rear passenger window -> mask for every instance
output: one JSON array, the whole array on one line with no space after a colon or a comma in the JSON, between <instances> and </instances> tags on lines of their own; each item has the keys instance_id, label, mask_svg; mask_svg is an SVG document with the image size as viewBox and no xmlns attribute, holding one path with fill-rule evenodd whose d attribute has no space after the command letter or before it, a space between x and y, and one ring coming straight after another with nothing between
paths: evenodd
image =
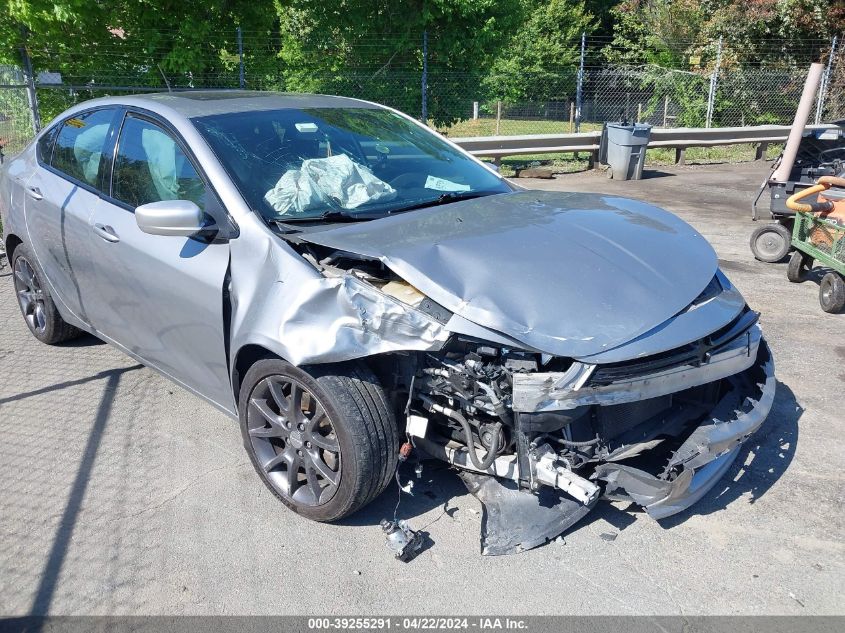
<instances>
[{"instance_id":1,"label":"rear passenger window","mask_svg":"<svg viewBox=\"0 0 845 633\"><path fill-rule=\"evenodd\" d=\"M126 203L134 208L148 203L171 200L189 200L194 202L203 210L205 206L205 184L172 135L155 124L128 115L122 128L115 160L113 179L113 197Z\"/></svg>"},{"instance_id":2,"label":"rear passenger window","mask_svg":"<svg viewBox=\"0 0 845 633\"><path fill-rule=\"evenodd\" d=\"M98 185L98 176L103 159L103 152L114 109L94 111L77 115L66 120L62 125L53 150L51 166L80 181L94 186Z\"/></svg>"}]
</instances>

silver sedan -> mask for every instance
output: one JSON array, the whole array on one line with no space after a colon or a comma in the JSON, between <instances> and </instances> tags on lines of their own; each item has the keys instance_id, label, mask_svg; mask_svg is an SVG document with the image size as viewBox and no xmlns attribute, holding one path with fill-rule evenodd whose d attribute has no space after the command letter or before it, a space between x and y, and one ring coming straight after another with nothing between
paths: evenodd
<instances>
[{"instance_id":1,"label":"silver sedan","mask_svg":"<svg viewBox=\"0 0 845 633\"><path fill-rule=\"evenodd\" d=\"M313 520L334 521L367 505L391 483L409 453L441 459L458 468L470 490L493 511L485 514L484 551L493 554L520 551L551 539L585 515L603 497L631 499L657 519L687 508L711 488L734 460L741 444L767 417L775 391L773 362L754 313L720 270L714 250L694 229L666 211L636 201L600 194L548 193L519 190L486 165L423 125L393 109L342 97L218 91L109 98L82 103L62 114L0 172L0 201L6 246L22 314L35 337L50 345L90 332L165 375L239 421L246 450L265 485L288 507Z\"/></svg>"}]
</instances>

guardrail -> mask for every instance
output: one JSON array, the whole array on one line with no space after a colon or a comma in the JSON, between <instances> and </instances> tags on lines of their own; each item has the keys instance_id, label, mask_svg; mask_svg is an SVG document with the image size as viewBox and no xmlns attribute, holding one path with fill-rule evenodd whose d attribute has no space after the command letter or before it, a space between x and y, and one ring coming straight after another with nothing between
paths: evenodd
<instances>
[{"instance_id":1,"label":"guardrail","mask_svg":"<svg viewBox=\"0 0 845 633\"><path fill-rule=\"evenodd\" d=\"M551 153L589 152L591 168L597 159L600 147L601 131L583 133L551 134L512 136L475 137L454 138L450 139L468 152L476 156L493 158L496 164L500 163L501 158L506 156Z\"/></svg>"},{"instance_id":2,"label":"guardrail","mask_svg":"<svg viewBox=\"0 0 845 633\"><path fill-rule=\"evenodd\" d=\"M653 128L647 148L667 148L676 149L676 164L684 164L686 149L690 147L707 147L738 144L757 144L755 159L763 159L770 143L786 142L791 126L771 125L718 128ZM590 167L595 166L601 145L601 131L583 133L455 138L451 140L475 156L493 158L497 164L506 156L552 153L566 153L589 152ZM828 130L840 130L836 125L810 125L805 128L805 134L814 133L821 134Z\"/></svg>"}]
</instances>

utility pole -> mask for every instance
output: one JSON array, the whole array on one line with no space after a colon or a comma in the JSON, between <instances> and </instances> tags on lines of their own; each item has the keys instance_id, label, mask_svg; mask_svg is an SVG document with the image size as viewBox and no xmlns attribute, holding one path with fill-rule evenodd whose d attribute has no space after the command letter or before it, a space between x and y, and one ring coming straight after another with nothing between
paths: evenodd
<instances>
[{"instance_id":1,"label":"utility pole","mask_svg":"<svg viewBox=\"0 0 845 633\"><path fill-rule=\"evenodd\" d=\"M427 97L427 79L428 67L427 63L428 53L428 41L427 28L423 32L423 42L422 61L423 65L422 69L421 86L421 119L424 124L428 126Z\"/></svg>"},{"instance_id":2,"label":"utility pole","mask_svg":"<svg viewBox=\"0 0 845 633\"><path fill-rule=\"evenodd\" d=\"M36 134L41 130L41 121L40 114L35 86L35 81L30 57L25 45L21 45L20 51L24 68L25 76L27 87L28 104L32 115L32 119L33 129Z\"/></svg>"},{"instance_id":3,"label":"utility pole","mask_svg":"<svg viewBox=\"0 0 845 633\"><path fill-rule=\"evenodd\" d=\"M579 68L577 78L576 95L575 118L575 131L580 133L580 127L582 119L583 94L584 72L585 59L586 37L585 32L582 32L580 58Z\"/></svg>"},{"instance_id":4,"label":"utility pole","mask_svg":"<svg viewBox=\"0 0 845 633\"><path fill-rule=\"evenodd\" d=\"M838 36L833 36L831 44L831 48L824 73L821 80L819 88L815 118L815 125L820 124L825 102L827 89L829 83L833 60L836 55L837 50Z\"/></svg>"},{"instance_id":5,"label":"utility pole","mask_svg":"<svg viewBox=\"0 0 845 633\"><path fill-rule=\"evenodd\" d=\"M245 87L245 75L244 62L243 49L242 30L239 25L237 28L237 40L239 60L239 86L242 91Z\"/></svg>"},{"instance_id":6,"label":"utility pole","mask_svg":"<svg viewBox=\"0 0 845 633\"><path fill-rule=\"evenodd\" d=\"M707 105L706 122L705 128L710 128L712 124L712 120L714 112L715 99L718 80L718 75L721 61L723 36L720 36L718 44L716 63L710 79L710 85Z\"/></svg>"}]
</instances>

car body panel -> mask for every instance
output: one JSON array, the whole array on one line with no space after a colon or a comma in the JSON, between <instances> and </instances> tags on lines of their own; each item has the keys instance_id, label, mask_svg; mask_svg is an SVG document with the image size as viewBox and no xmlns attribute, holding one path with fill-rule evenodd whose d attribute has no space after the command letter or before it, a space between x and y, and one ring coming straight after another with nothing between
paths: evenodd
<instances>
[{"instance_id":1,"label":"car body panel","mask_svg":"<svg viewBox=\"0 0 845 633\"><path fill-rule=\"evenodd\" d=\"M446 328L429 317L350 275L328 278L322 275L275 235L261 236L255 235L252 241L236 240L232 242L232 287L235 297L232 314L232 348L236 350L250 344L258 344L278 354L293 364L336 362L392 351L438 349L449 336Z\"/></svg>"},{"instance_id":2,"label":"car body panel","mask_svg":"<svg viewBox=\"0 0 845 633\"><path fill-rule=\"evenodd\" d=\"M698 298L686 308L663 323L643 334L625 343L595 355L580 357L580 361L594 364L615 363L655 354L676 348L701 339L716 330L731 323L742 311L746 305L744 298L720 270L715 276L721 291L711 296Z\"/></svg>"},{"instance_id":3,"label":"car body panel","mask_svg":"<svg viewBox=\"0 0 845 633\"><path fill-rule=\"evenodd\" d=\"M200 239L150 235L140 231L132 211L105 202L91 214L91 225L100 224L110 227L120 241L108 242L89 228L88 237L91 256L97 263L96 272L82 290L88 304L89 322L99 332L116 341L170 376L190 385L198 392L217 403L234 408L229 376L223 325L223 286L229 262L229 247L227 243L210 243Z\"/></svg>"},{"instance_id":4,"label":"car body panel","mask_svg":"<svg viewBox=\"0 0 845 633\"><path fill-rule=\"evenodd\" d=\"M525 191L486 197L302 235L302 240L379 259L422 293L465 319L504 333L531 348L554 355L576 357L593 355L623 344L660 325L689 305L712 279L717 269L717 256L703 237L676 216L641 202L603 195Z\"/></svg>"},{"instance_id":5,"label":"car body panel","mask_svg":"<svg viewBox=\"0 0 845 633\"><path fill-rule=\"evenodd\" d=\"M87 285L95 271L89 250L90 218L95 209L103 204L100 196L46 169L36 169L27 183L26 189L36 188L44 197L38 201L25 192L26 237L46 276L53 293L67 311L83 322L89 322L85 301L82 295L82 286Z\"/></svg>"}]
</instances>

